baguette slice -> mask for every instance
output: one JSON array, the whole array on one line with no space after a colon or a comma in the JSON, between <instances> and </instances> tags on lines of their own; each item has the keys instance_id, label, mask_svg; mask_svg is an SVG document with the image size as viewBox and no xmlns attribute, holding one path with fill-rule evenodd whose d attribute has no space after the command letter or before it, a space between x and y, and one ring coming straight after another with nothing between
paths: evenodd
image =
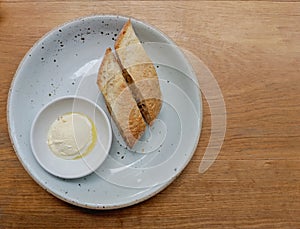
<instances>
[{"instance_id":1,"label":"baguette slice","mask_svg":"<svg viewBox=\"0 0 300 229\"><path fill-rule=\"evenodd\" d=\"M135 99L145 120L148 124L152 125L154 121L159 113L162 105L161 98L161 93L157 74L152 62L135 33L130 20L123 26L123 27L115 43L115 48L120 66L121 66L123 71L123 75L130 88Z\"/></svg>"},{"instance_id":2,"label":"baguette slice","mask_svg":"<svg viewBox=\"0 0 300 229\"><path fill-rule=\"evenodd\" d=\"M119 65L115 57L110 48L108 48L105 53L102 63L99 70L97 81L98 86L103 95L108 109L124 140L131 149L145 131L146 125L134 98L124 79L122 75L122 70Z\"/></svg>"}]
</instances>

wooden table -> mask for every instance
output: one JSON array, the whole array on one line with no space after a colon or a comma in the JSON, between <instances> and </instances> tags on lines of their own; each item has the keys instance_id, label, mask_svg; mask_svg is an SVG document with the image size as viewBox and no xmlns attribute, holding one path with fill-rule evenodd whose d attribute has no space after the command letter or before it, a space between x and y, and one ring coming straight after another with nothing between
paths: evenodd
<instances>
[{"instance_id":1,"label":"wooden table","mask_svg":"<svg viewBox=\"0 0 300 229\"><path fill-rule=\"evenodd\" d=\"M0 176L0 228L17 227L42 228L46 227L57 228L73 227L88 228L215 228L300 228L300 55L300 2L214 1L167 2L145 1L120 2L112 1L95 2L83 1L4 1L0 3ZM180 46L191 51L207 64L217 80L223 93L227 110L227 131L223 146L217 160L205 174L198 174L198 168L209 140L210 132L210 111L205 99L202 135L194 156L180 177L166 189L156 196L140 204L119 210L103 211L88 210L73 206L57 199L37 185L23 168L18 160L9 140L6 118L7 96L13 76L22 58L35 41L54 27L72 19L93 14L118 14L131 16L144 21L158 28L168 35Z\"/></svg>"}]
</instances>

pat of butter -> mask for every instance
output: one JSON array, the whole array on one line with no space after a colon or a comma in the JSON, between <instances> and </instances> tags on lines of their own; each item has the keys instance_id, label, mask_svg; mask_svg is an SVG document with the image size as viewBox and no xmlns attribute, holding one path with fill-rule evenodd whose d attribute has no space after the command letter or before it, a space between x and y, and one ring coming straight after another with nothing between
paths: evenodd
<instances>
[{"instance_id":1,"label":"pat of butter","mask_svg":"<svg viewBox=\"0 0 300 229\"><path fill-rule=\"evenodd\" d=\"M67 159L76 159L86 155L92 150L95 144L96 140L96 130L94 125L92 121L86 116L82 114L78 113L67 113L57 118L52 124L49 129L48 134L48 138L47 143L52 152L56 155L62 158Z\"/></svg>"}]
</instances>

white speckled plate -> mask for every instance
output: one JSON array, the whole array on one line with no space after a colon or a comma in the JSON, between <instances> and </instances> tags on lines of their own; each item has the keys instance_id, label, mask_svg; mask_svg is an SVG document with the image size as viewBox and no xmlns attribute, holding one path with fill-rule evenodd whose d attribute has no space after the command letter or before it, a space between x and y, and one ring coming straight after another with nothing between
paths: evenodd
<instances>
[{"instance_id":1,"label":"white speckled plate","mask_svg":"<svg viewBox=\"0 0 300 229\"><path fill-rule=\"evenodd\" d=\"M116 128L114 128L112 147L106 160L95 172L85 177L77 179L61 179L50 174L43 169L35 159L30 147L30 128L34 118L44 105L59 97L70 95L84 97L96 102L107 112L102 96L96 85L97 71L106 47L112 47L117 35L128 18L123 16L93 16L73 21L63 25L51 31L38 41L28 52L20 64L11 86L8 102L8 122L11 139L18 157L26 170L39 185L60 199L78 206L95 209L113 209L127 206L140 202L149 198L165 188L177 177L191 159L198 142L200 134L202 117L202 104L197 79L193 72L191 67L178 47L166 36L156 29L142 22L132 19L132 23L137 34L155 65L160 80L160 84L164 102L158 118L152 127L148 128L142 140L130 151L125 145Z\"/></svg>"}]
</instances>

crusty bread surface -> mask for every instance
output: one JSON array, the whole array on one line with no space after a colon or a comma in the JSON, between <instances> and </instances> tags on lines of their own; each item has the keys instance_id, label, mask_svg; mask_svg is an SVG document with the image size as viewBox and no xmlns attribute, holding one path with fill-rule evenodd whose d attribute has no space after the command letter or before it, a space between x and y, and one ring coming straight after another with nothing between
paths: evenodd
<instances>
[{"instance_id":1,"label":"crusty bread surface","mask_svg":"<svg viewBox=\"0 0 300 229\"><path fill-rule=\"evenodd\" d=\"M162 105L161 98L161 94L158 77L154 66L151 60L148 56L144 48L135 33L130 20L123 26L123 27L115 43L115 48L120 66L122 67L123 75L131 90L134 97L143 116L145 120L148 124L152 125L154 121L159 113Z\"/></svg>"},{"instance_id":2,"label":"crusty bread surface","mask_svg":"<svg viewBox=\"0 0 300 229\"><path fill-rule=\"evenodd\" d=\"M116 58L111 49L109 47L105 53L102 63L99 70L97 81L98 86L103 95L108 109L119 131L127 145L132 148L145 131L146 125L143 119L142 115L130 90L122 74L122 70L118 63Z\"/></svg>"}]
</instances>

